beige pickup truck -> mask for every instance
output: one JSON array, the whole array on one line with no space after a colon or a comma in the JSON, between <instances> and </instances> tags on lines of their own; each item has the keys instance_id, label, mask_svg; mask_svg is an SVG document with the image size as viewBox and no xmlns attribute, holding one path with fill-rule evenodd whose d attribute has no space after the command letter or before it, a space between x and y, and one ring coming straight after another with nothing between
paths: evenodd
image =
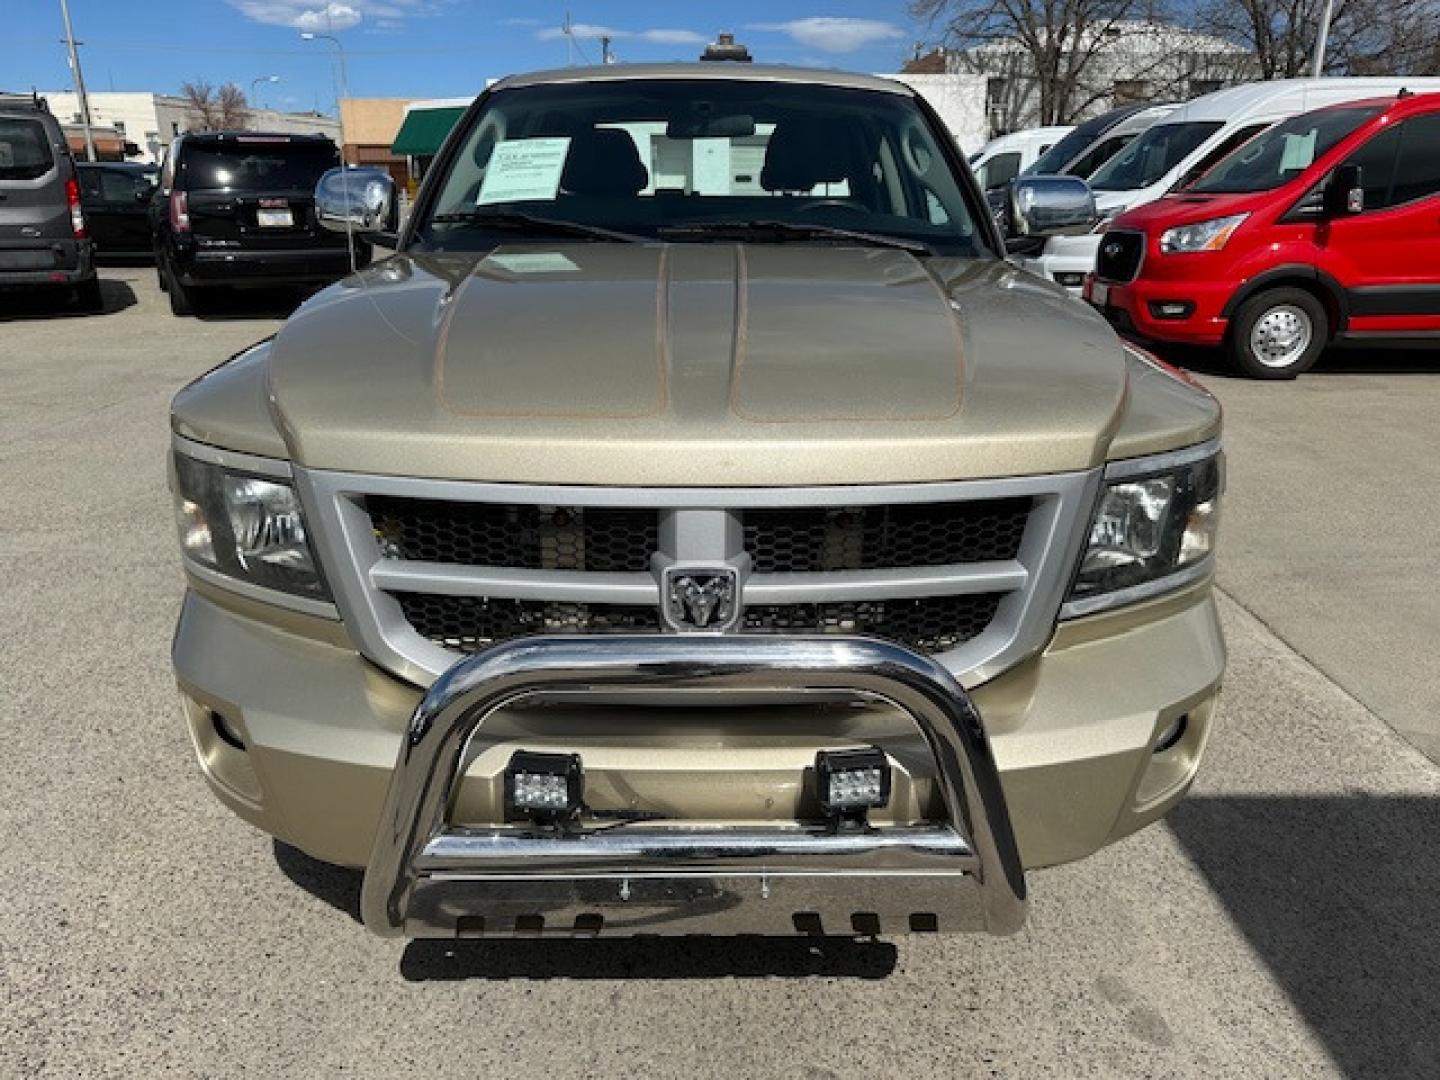
<instances>
[{"instance_id":1,"label":"beige pickup truck","mask_svg":"<svg viewBox=\"0 0 1440 1080\"><path fill-rule=\"evenodd\" d=\"M308 300L278 333L199 378L174 398L172 472L187 589L172 654L191 735L208 785L242 818L319 859L364 868L363 919L377 933L434 937L523 934L1012 932L1024 924L1027 870L1079 859L1161 817L1190 786L1207 739L1226 657L1211 589L1222 462L1219 407L1196 384L1120 341L1086 306L1012 266L982 195L936 115L908 88L882 79L730 63L577 69L507 78L464 115L431 169L389 258ZM355 169L325 176L316 198L325 225L374 239L394 213L388 177ZM1062 177L1019 183L1013 209L1020 231L1039 236L1089 227L1088 194Z\"/></svg>"}]
</instances>

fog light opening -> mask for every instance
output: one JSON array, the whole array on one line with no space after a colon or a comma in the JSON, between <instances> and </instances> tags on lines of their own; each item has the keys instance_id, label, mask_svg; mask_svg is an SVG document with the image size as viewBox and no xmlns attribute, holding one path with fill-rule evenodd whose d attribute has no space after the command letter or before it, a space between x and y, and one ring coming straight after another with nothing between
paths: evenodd
<instances>
[{"instance_id":1,"label":"fog light opening","mask_svg":"<svg viewBox=\"0 0 1440 1080\"><path fill-rule=\"evenodd\" d=\"M507 821L529 821L545 825L556 825L574 819L582 808L584 783L582 763L579 754L556 754L522 751L513 754L504 774L504 802Z\"/></svg>"},{"instance_id":2,"label":"fog light opening","mask_svg":"<svg viewBox=\"0 0 1440 1080\"><path fill-rule=\"evenodd\" d=\"M863 822L868 811L888 806L892 783L891 767L885 753L875 746L861 749L840 751L821 751L816 754L815 769L818 799L825 815L835 821L848 820Z\"/></svg>"},{"instance_id":3,"label":"fog light opening","mask_svg":"<svg viewBox=\"0 0 1440 1080\"><path fill-rule=\"evenodd\" d=\"M210 714L214 730L217 736L221 741L234 748L241 751L246 751L246 744L227 719L217 712L211 711Z\"/></svg>"},{"instance_id":4,"label":"fog light opening","mask_svg":"<svg viewBox=\"0 0 1440 1080\"><path fill-rule=\"evenodd\" d=\"M1182 714L1168 725L1161 733L1154 746L1153 753L1158 755L1171 749L1183 739L1188 729L1188 714Z\"/></svg>"}]
</instances>

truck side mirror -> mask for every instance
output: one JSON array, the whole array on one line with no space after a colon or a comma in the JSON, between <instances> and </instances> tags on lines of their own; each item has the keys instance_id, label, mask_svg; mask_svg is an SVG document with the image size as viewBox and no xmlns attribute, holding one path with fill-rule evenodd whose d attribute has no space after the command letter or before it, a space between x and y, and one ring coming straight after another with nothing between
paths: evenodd
<instances>
[{"instance_id":1,"label":"truck side mirror","mask_svg":"<svg viewBox=\"0 0 1440 1080\"><path fill-rule=\"evenodd\" d=\"M397 220L397 204L394 180L386 170L372 167L346 168L341 167L328 170L318 181L314 194L317 222L326 230L342 233L352 231L363 238L376 238L395 231Z\"/></svg>"},{"instance_id":2,"label":"truck side mirror","mask_svg":"<svg viewBox=\"0 0 1440 1080\"><path fill-rule=\"evenodd\" d=\"M1325 218L1336 218L1358 214L1364 211L1365 203L1362 169L1359 164L1347 163L1337 167L1323 188L1323 207Z\"/></svg>"},{"instance_id":3,"label":"truck side mirror","mask_svg":"<svg viewBox=\"0 0 1440 1080\"><path fill-rule=\"evenodd\" d=\"M1023 176L1015 181L1010 190L1011 219L1015 233L1023 238L1041 238L1050 236L1083 234L1090 230L1098 218L1094 196L1087 182L1082 177L1062 176Z\"/></svg>"}]
</instances>

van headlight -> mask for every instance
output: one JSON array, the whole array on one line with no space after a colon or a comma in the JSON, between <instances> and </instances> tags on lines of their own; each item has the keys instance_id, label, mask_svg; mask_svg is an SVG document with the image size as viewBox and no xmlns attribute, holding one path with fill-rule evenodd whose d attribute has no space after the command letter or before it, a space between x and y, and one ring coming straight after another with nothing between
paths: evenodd
<instances>
[{"instance_id":1,"label":"van headlight","mask_svg":"<svg viewBox=\"0 0 1440 1080\"><path fill-rule=\"evenodd\" d=\"M173 456L174 474L173 487L181 549L186 558L202 567L244 583L311 599L331 599L309 543L303 512L293 484L281 478L257 475L202 461L177 451Z\"/></svg>"},{"instance_id":2,"label":"van headlight","mask_svg":"<svg viewBox=\"0 0 1440 1080\"><path fill-rule=\"evenodd\" d=\"M1161 234L1159 245L1161 252L1167 254L1209 252L1222 250L1235 231L1248 219L1248 212L1172 228Z\"/></svg>"},{"instance_id":3,"label":"van headlight","mask_svg":"<svg viewBox=\"0 0 1440 1080\"><path fill-rule=\"evenodd\" d=\"M1217 446L1213 444L1193 450L1113 463L1107 470L1105 482L1091 524L1088 541L1062 614L1072 618L1141 600L1196 581L1210 571L1219 517L1219 500L1224 484L1224 459Z\"/></svg>"}]
</instances>

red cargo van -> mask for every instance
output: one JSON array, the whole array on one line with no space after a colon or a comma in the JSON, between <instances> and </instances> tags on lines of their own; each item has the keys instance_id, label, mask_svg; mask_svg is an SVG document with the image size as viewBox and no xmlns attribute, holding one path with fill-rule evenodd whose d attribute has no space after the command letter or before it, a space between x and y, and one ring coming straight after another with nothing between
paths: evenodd
<instances>
[{"instance_id":1,"label":"red cargo van","mask_svg":"<svg viewBox=\"0 0 1440 1080\"><path fill-rule=\"evenodd\" d=\"M1105 234L1084 296L1124 332L1153 341L1224 347L1237 367L1256 378L1289 379L1310 367L1328 342L1338 339L1432 341L1440 351L1440 94L1408 95L1327 107L1281 122L1234 151L1186 189L1117 217Z\"/></svg>"}]
</instances>

